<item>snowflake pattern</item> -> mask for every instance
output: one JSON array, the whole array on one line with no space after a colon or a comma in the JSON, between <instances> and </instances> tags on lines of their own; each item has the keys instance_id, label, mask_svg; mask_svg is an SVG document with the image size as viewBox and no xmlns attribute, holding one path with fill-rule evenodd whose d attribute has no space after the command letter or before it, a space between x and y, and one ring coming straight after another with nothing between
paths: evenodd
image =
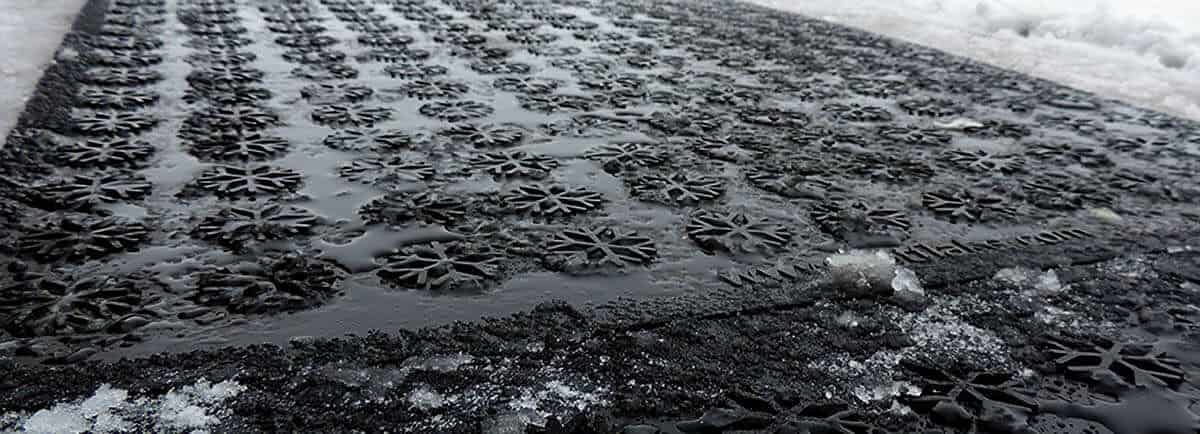
<instances>
[{"instance_id":1,"label":"snowflake pattern","mask_svg":"<svg viewBox=\"0 0 1200 434\"><path fill-rule=\"evenodd\" d=\"M885 109L878 107L870 106L866 106L855 103L844 104L840 103L826 104L822 110L839 120L855 122L883 122L892 120L892 114Z\"/></svg>"},{"instance_id":2,"label":"snowflake pattern","mask_svg":"<svg viewBox=\"0 0 1200 434\"><path fill-rule=\"evenodd\" d=\"M911 220L901 210L872 205L860 200L828 200L814 205L810 213L811 218L825 231L832 235L845 238L855 235L868 234L876 234L896 232L907 232L912 226Z\"/></svg>"},{"instance_id":3,"label":"snowflake pattern","mask_svg":"<svg viewBox=\"0 0 1200 434\"><path fill-rule=\"evenodd\" d=\"M483 59L471 63L469 66L472 70L480 74L489 75L512 74L518 75L531 73L532 68L529 64L492 59Z\"/></svg>"},{"instance_id":4,"label":"snowflake pattern","mask_svg":"<svg viewBox=\"0 0 1200 434\"><path fill-rule=\"evenodd\" d=\"M435 243L406 247L398 252L383 258L384 264L377 272L378 276L387 283L399 289L446 290L481 290L499 282L503 258L489 249L473 246L461 242L447 243Z\"/></svg>"},{"instance_id":5,"label":"snowflake pattern","mask_svg":"<svg viewBox=\"0 0 1200 434\"><path fill-rule=\"evenodd\" d=\"M598 105L599 101L595 97L581 95L561 94L555 94L535 95L523 94L518 96L518 100L521 107L531 111L545 113L554 113L566 111L591 111Z\"/></svg>"},{"instance_id":6,"label":"snowflake pattern","mask_svg":"<svg viewBox=\"0 0 1200 434\"><path fill-rule=\"evenodd\" d=\"M100 276L84 278L67 283L34 273L26 273L16 278L18 284L5 290L0 297L0 327L19 337L54 336L76 335L103 332L127 317L137 313L143 313L143 305L148 301L134 280L111 276Z\"/></svg>"},{"instance_id":7,"label":"snowflake pattern","mask_svg":"<svg viewBox=\"0 0 1200 434\"><path fill-rule=\"evenodd\" d=\"M74 116L75 129L84 135L99 136L127 136L149 130L158 124L158 119L139 112L113 111L99 111Z\"/></svg>"},{"instance_id":8,"label":"snowflake pattern","mask_svg":"<svg viewBox=\"0 0 1200 434\"><path fill-rule=\"evenodd\" d=\"M996 410L1018 411L1030 414L1038 409L1038 401L1020 388L1010 375L1002 373L984 372L961 376L952 375L940 369L935 369L912 363L904 363L905 368L920 375L918 382L921 392L919 396L905 398L903 402L919 413L929 415L937 422L951 426L969 427L1006 422L992 419L1013 417L1011 413Z\"/></svg>"},{"instance_id":9,"label":"snowflake pattern","mask_svg":"<svg viewBox=\"0 0 1200 434\"><path fill-rule=\"evenodd\" d=\"M72 210L89 210L94 209L106 203L139 200L149 195L153 185L140 175L117 172L113 173L90 175L76 175L58 182L41 187L40 191L56 208Z\"/></svg>"},{"instance_id":10,"label":"snowflake pattern","mask_svg":"<svg viewBox=\"0 0 1200 434\"><path fill-rule=\"evenodd\" d=\"M411 135L402 131L370 128L351 128L338 130L324 139L323 143L330 148L343 151L350 151L393 152L410 147L416 143L417 139Z\"/></svg>"},{"instance_id":11,"label":"snowflake pattern","mask_svg":"<svg viewBox=\"0 0 1200 434\"><path fill-rule=\"evenodd\" d=\"M294 49L286 51L282 54L283 59L288 62L309 65L321 65L336 64L344 62L348 56L343 52L325 49Z\"/></svg>"},{"instance_id":12,"label":"snowflake pattern","mask_svg":"<svg viewBox=\"0 0 1200 434\"><path fill-rule=\"evenodd\" d=\"M700 175L691 175L683 173L663 174L654 173L636 177L630 183L630 188L633 195L646 200L650 200L679 205L694 205L702 202L713 201L725 194L725 186L719 178Z\"/></svg>"},{"instance_id":13,"label":"snowflake pattern","mask_svg":"<svg viewBox=\"0 0 1200 434\"><path fill-rule=\"evenodd\" d=\"M208 134L212 130L236 132L247 132L260 130L279 124L279 118L277 114L262 108L253 106L227 106L213 108L194 113L185 121L181 132L189 132L196 131L200 134Z\"/></svg>"},{"instance_id":14,"label":"snowflake pattern","mask_svg":"<svg viewBox=\"0 0 1200 434\"><path fill-rule=\"evenodd\" d=\"M311 116L314 121L320 124L335 127L368 127L391 118L393 111L384 107L369 106L358 104L330 104L317 107L313 111Z\"/></svg>"},{"instance_id":15,"label":"snowflake pattern","mask_svg":"<svg viewBox=\"0 0 1200 434\"><path fill-rule=\"evenodd\" d=\"M472 169L492 176L497 179L516 178L545 179L551 171L558 167L559 163L550 157L519 151L495 152L481 154L472 158L469 162Z\"/></svg>"},{"instance_id":16,"label":"snowflake pattern","mask_svg":"<svg viewBox=\"0 0 1200 434\"><path fill-rule=\"evenodd\" d=\"M750 252L781 250L791 242L792 232L783 225L775 223L765 218L758 218L734 212L698 211L692 215L685 229L687 236L703 248L710 251Z\"/></svg>"},{"instance_id":17,"label":"snowflake pattern","mask_svg":"<svg viewBox=\"0 0 1200 434\"><path fill-rule=\"evenodd\" d=\"M451 102L433 102L422 105L418 110L423 115L450 122L460 122L466 120L490 116L494 110L490 105L474 101L453 101Z\"/></svg>"},{"instance_id":18,"label":"snowflake pattern","mask_svg":"<svg viewBox=\"0 0 1200 434\"><path fill-rule=\"evenodd\" d=\"M1137 344L1113 341L1105 338L1098 338L1090 342L1069 342L1052 339L1046 340L1047 352L1056 367L1068 374L1081 377L1089 381L1110 384L1114 383L1128 387L1164 386L1177 387L1187 379L1187 373L1180 368L1180 362L1149 345Z\"/></svg>"},{"instance_id":19,"label":"snowflake pattern","mask_svg":"<svg viewBox=\"0 0 1200 434\"><path fill-rule=\"evenodd\" d=\"M600 209L606 201L601 194L582 187L576 187L561 185L532 184L519 186L502 196L503 203L513 212L524 213L540 217L566 217Z\"/></svg>"},{"instance_id":20,"label":"snowflake pattern","mask_svg":"<svg viewBox=\"0 0 1200 434\"><path fill-rule=\"evenodd\" d=\"M565 83L562 80L529 76L522 76L518 77L503 77L495 79L491 84L496 89L510 92L526 94L551 94Z\"/></svg>"},{"instance_id":21,"label":"snowflake pattern","mask_svg":"<svg viewBox=\"0 0 1200 434\"><path fill-rule=\"evenodd\" d=\"M374 92L372 89L366 86L352 83L321 83L306 86L299 91L303 98L313 104L324 104L355 103L366 99L372 96Z\"/></svg>"},{"instance_id":22,"label":"snowflake pattern","mask_svg":"<svg viewBox=\"0 0 1200 434\"><path fill-rule=\"evenodd\" d=\"M131 88L120 88L88 87L80 90L78 97L81 106L98 109L129 109L145 107L155 104L160 97L154 92Z\"/></svg>"},{"instance_id":23,"label":"snowflake pattern","mask_svg":"<svg viewBox=\"0 0 1200 434\"><path fill-rule=\"evenodd\" d=\"M646 167L661 165L666 161L665 155L655 150L650 143L615 143L598 146L587 151L585 156L590 159L599 161L608 172L617 172L627 168Z\"/></svg>"},{"instance_id":24,"label":"snowflake pattern","mask_svg":"<svg viewBox=\"0 0 1200 434\"><path fill-rule=\"evenodd\" d=\"M945 217L951 221L961 221L972 222L1015 217L1016 211L1006 199L997 195L977 194L967 190L944 190L940 191L927 192L922 195L922 204L934 213Z\"/></svg>"},{"instance_id":25,"label":"snowflake pattern","mask_svg":"<svg viewBox=\"0 0 1200 434\"><path fill-rule=\"evenodd\" d=\"M973 172L1010 174L1020 171L1023 165L1023 160L1018 156L991 153L983 150L970 151L962 150L951 150L942 154L941 159L957 167Z\"/></svg>"},{"instance_id":26,"label":"snowflake pattern","mask_svg":"<svg viewBox=\"0 0 1200 434\"><path fill-rule=\"evenodd\" d=\"M355 79L359 74L358 70L348 65L340 63L324 63L322 64L312 64L304 65L294 68L290 73L295 77L315 81L342 80Z\"/></svg>"},{"instance_id":27,"label":"snowflake pattern","mask_svg":"<svg viewBox=\"0 0 1200 434\"><path fill-rule=\"evenodd\" d=\"M526 133L520 126L513 124L458 124L440 131L439 134L452 140L465 142L477 148L500 148L517 146L523 143Z\"/></svg>"},{"instance_id":28,"label":"snowflake pattern","mask_svg":"<svg viewBox=\"0 0 1200 434\"><path fill-rule=\"evenodd\" d=\"M466 217L469 205L469 201L464 200L459 196L433 191L424 191L416 193L392 193L372 200L360 207L359 214L366 223L371 224L383 223L393 225L402 225L412 221L418 221L429 224L438 224L447 225L461 221Z\"/></svg>"},{"instance_id":29,"label":"snowflake pattern","mask_svg":"<svg viewBox=\"0 0 1200 434\"><path fill-rule=\"evenodd\" d=\"M200 69L195 70L186 76L189 82L197 82L209 84L243 84L261 81L264 75L262 71L238 65L210 65Z\"/></svg>"},{"instance_id":30,"label":"snowflake pattern","mask_svg":"<svg viewBox=\"0 0 1200 434\"><path fill-rule=\"evenodd\" d=\"M1027 200L1036 206L1049 209L1071 210L1081 209L1092 204L1098 204L1102 205L1111 203L1114 198L1110 193L1099 187L1099 183L1071 174L1063 172L1052 171L1041 173L1026 181L1022 185Z\"/></svg>"},{"instance_id":31,"label":"snowflake pattern","mask_svg":"<svg viewBox=\"0 0 1200 434\"><path fill-rule=\"evenodd\" d=\"M469 91L469 87L464 83L446 80L414 80L398 88L398 91L412 98L425 99L456 99L461 97Z\"/></svg>"},{"instance_id":32,"label":"snowflake pattern","mask_svg":"<svg viewBox=\"0 0 1200 434\"><path fill-rule=\"evenodd\" d=\"M79 221L65 218L52 223L35 228L17 241L17 249L21 254L39 261L48 262L63 260L71 262L79 262L89 259L97 258L124 251L134 251L149 237L149 229L143 224L116 217L110 217L101 219L87 219Z\"/></svg>"},{"instance_id":33,"label":"snowflake pattern","mask_svg":"<svg viewBox=\"0 0 1200 434\"><path fill-rule=\"evenodd\" d=\"M153 146L146 142L130 138L118 137L109 137L107 138L94 138L64 146L58 149L57 155L63 164L75 167L94 167L101 168L131 166L143 162L153 155L155 150Z\"/></svg>"},{"instance_id":34,"label":"snowflake pattern","mask_svg":"<svg viewBox=\"0 0 1200 434\"><path fill-rule=\"evenodd\" d=\"M385 67L384 72L392 78L405 79L409 79L428 78L438 76L445 75L449 72L446 67L438 65L427 65L411 63L397 63Z\"/></svg>"},{"instance_id":35,"label":"snowflake pattern","mask_svg":"<svg viewBox=\"0 0 1200 434\"><path fill-rule=\"evenodd\" d=\"M287 205L270 203L261 206L254 204L224 208L201 221L195 231L199 238L238 249L246 243L258 241L285 239L309 233L319 224L320 220L314 213L303 208Z\"/></svg>"},{"instance_id":36,"label":"snowflake pattern","mask_svg":"<svg viewBox=\"0 0 1200 434\"><path fill-rule=\"evenodd\" d=\"M554 235L546 244L547 253L552 256L552 260L559 263L558 267L570 270L605 267L623 268L636 265L647 265L657 257L657 250L652 239L632 232L625 232L609 227L566 229Z\"/></svg>"},{"instance_id":37,"label":"snowflake pattern","mask_svg":"<svg viewBox=\"0 0 1200 434\"><path fill-rule=\"evenodd\" d=\"M190 299L201 305L223 307L233 313L251 315L298 311L323 304L335 296L339 290L340 275L335 266L300 255L288 255L281 257L272 257L261 260L252 267L239 267L236 271L226 268L198 273L195 290L189 295Z\"/></svg>"},{"instance_id":38,"label":"snowflake pattern","mask_svg":"<svg viewBox=\"0 0 1200 434\"><path fill-rule=\"evenodd\" d=\"M434 174L434 168L428 162L400 157L391 158L368 158L356 159L341 165L337 169L339 176L351 181L365 184L385 186L396 184L408 184L420 182L431 178Z\"/></svg>"},{"instance_id":39,"label":"snowflake pattern","mask_svg":"<svg viewBox=\"0 0 1200 434\"><path fill-rule=\"evenodd\" d=\"M283 154L290 148L289 142L282 138L259 133L239 134L221 133L195 138L189 149L192 154L206 159L219 160L257 161L271 159Z\"/></svg>"},{"instance_id":40,"label":"snowflake pattern","mask_svg":"<svg viewBox=\"0 0 1200 434\"><path fill-rule=\"evenodd\" d=\"M196 181L198 187L212 192L219 196L245 196L274 195L296 190L301 183L303 176L293 170L264 165L245 167L219 165L204 171Z\"/></svg>"}]
</instances>

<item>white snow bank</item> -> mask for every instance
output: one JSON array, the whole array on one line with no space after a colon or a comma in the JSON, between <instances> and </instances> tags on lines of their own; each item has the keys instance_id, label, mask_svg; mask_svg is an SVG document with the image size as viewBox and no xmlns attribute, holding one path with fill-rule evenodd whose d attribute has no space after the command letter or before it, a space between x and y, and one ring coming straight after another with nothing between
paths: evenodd
<instances>
[{"instance_id":1,"label":"white snow bank","mask_svg":"<svg viewBox=\"0 0 1200 434\"><path fill-rule=\"evenodd\" d=\"M15 420L18 432L39 433L95 433L185 431L196 432L219 423L226 410L221 406L225 401L241 393L246 388L234 381L225 381L215 384L202 380L195 384L172 390L157 398L142 398L130 401L127 390L101 385L92 396L82 401L58 404L51 408L40 410L31 415L11 414L0 416L0 421Z\"/></svg>"},{"instance_id":2,"label":"white snow bank","mask_svg":"<svg viewBox=\"0 0 1200 434\"><path fill-rule=\"evenodd\" d=\"M850 2L842 0L748 0L753 3L841 23L932 47L1147 107L1200 120L1200 27L1200 2L1176 0L861 0Z\"/></svg>"}]
</instances>

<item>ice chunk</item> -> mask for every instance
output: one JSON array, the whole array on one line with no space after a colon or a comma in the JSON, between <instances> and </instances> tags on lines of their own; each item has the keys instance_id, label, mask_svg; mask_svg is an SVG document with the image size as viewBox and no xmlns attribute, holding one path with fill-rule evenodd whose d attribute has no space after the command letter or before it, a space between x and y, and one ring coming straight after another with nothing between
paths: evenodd
<instances>
[{"instance_id":1,"label":"ice chunk","mask_svg":"<svg viewBox=\"0 0 1200 434\"><path fill-rule=\"evenodd\" d=\"M1034 285L1034 288L1039 291L1053 293L1062 291L1064 288L1054 270L1047 270L1047 271L1039 275L1037 280Z\"/></svg>"},{"instance_id":2,"label":"ice chunk","mask_svg":"<svg viewBox=\"0 0 1200 434\"><path fill-rule=\"evenodd\" d=\"M903 267L897 267L894 272L894 276L891 282L891 287L896 294L913 294L924 295L924 291L917 275L910 269Z\"/></svg>"},{"instance_id":3,"label":"ice chunk","mask_svg":"<svg viewBox=\"0 0 1200 434\"><path fill-rule=\"evenodd\" d=\"M893 291L891 284L895 275L896 261L887 251L869 251L855 250L848 252L828 257L826 261L830 269L830 275L835 285L841 289L861 296L870 295L890 295Z\"/></svg>"}]
</instances>

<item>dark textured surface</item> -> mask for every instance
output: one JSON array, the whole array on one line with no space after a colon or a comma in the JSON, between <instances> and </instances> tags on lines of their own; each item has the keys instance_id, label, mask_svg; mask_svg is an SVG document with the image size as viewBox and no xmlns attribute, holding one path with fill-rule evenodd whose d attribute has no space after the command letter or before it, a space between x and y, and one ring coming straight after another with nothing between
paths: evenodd
<instances>
[{"instance_id":1,"label":"dark textured surface","mask_svg":"<svg viewBox=\"0 0 1200 434\"><path fill-rule=\"evenodd\" d=\"M236 379L252 390L239 398L229 429L371 430L386 423L411 432L498 432L503 421L534 422L548 432L954 432L1194 432L1195 420L1172 419L1159 429L1113 417L1148 401L1128 394L1148 390L1186 414L1200 397L1193 388L1196 260L1186 246L1194 244L1200 125L840 26L729 2L409 1L256 2L195 0L165 2L89 2L7 144L1 161L0 344L13 375L0 382L0 410L29 411L88 394L104 382L153 394L194 381ZM825 257L850 249L884 249L920 279L927 293L909 293L825 267ZM197 348L215 350L75 368L43 368L31 362L63 363ZM322 374L330 367L388 374L398 381L384 391ZM228 345L431 327L334 341L306 340L286 350ZM472 360L456 371L413 369L412 361L460 353ZM438 408L418 408L405 399L419 389L459 399ZM519 407L524 392L541 400L535 411ZM524 311L504 320L449 324ZM360 405L365 392L389 397ZM1061 285L1041 285L1052 269Z\"/></svg>"}]
</instances>

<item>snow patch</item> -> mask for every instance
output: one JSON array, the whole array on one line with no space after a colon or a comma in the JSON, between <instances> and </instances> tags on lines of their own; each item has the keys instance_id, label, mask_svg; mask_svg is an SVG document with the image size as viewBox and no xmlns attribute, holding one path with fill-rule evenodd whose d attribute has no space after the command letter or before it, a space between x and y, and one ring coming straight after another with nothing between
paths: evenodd
<instances>
[{"instance_id":1,"label":"snow patch","mask_svg":"<svg viewBox=\"0 0 1200 434\"><path fill-rule=\"evenodd\" d=\"M894 272L894 276L891 282L891 286L896 294L911 294L924 295L925 293L918 276L910 269L903 267L897 267Z\"/></svg>"},{"instance_id":2,"label":"snow patch","mask_svg":"<svg viewBox=\"0 0 1200 434\"><path fill-rule=\"evenodd\" d=\"M939 49L952 53L1180 116L1200 119L1200 34L1194 24L1200 21L1200 3L1177 0L1079 0L1050 2L1042 0L866 0L851 2L840 0L749 0L753 3L836 22Z\"/></svg>"},{"instance_id":3,"label":"snow patch","mask_svg":"<svg viewBox=\"0 0 1200 434\"><path fill-rule=\"evenodd\" d=\"M201 380L195 384L172 390L160 397L130 400L128 391L105 384L99 387L92 396L80 402L60 403L48 409L40 410L27 417L19 414L0 415L0 421L17 421L12 425L27 433L108 433L138 431L160 431L198 430L218 424L227 411L221 404L244 391L245 387L231 380L213 384L205 380Z\"/></svg>"}]
</instances>

